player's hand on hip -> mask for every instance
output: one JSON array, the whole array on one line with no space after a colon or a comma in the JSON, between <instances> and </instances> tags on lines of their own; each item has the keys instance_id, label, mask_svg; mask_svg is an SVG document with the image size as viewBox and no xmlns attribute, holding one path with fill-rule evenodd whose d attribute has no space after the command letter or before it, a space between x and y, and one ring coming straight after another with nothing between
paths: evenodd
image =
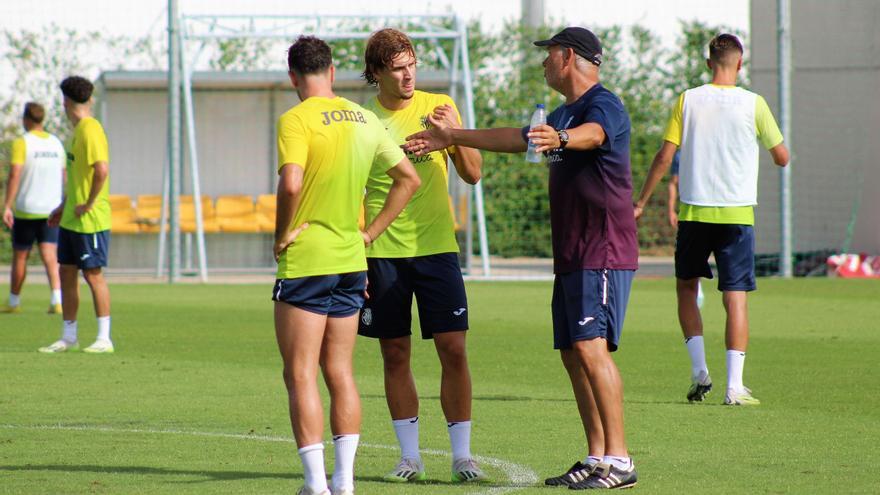
<instances>
[{"instance_id":1,"label":"player's hand on hip","mask_svg":"<svg viewBox=\"0 0 880 495\"><path fill-rule=\"evenodd\" d=\"M452 145L451 133L449 129L437 127L411 135L406 137L406 143L402 145L403 150L409 153L413 153L417 156L421 156L437 150L446 148Z\"/></svg>"},{"instance_id":2,"label":"player's hand on hip","mask_svg":"<svg viewBox=\"0 0 880 495\"><path fill-rule=\"evenodd\" d=\"M365 230L361 230L360 233L364 242L365 247L369 247L373 242L373 237Z\"/></svg>"},{"instance_id":3,"label":"player's hand on hip","mask_svg":"<svg viewBox=\"0 0 880 495\"><path fill-rule=\"evenodd\" d=\"M303 230L307 229L310 224L306 222L291 230L281 239L276 241L273 248L273 252L276 263L278 262L282 253L293 243Z\"/></svg>"},{"instance_id":4,"label":"player's hand on hip","mask_svg":"<svg viewBox=\"0 0 880 495\"><path fill-rule=\"evenodd\" d=\"M92 205L85 203L86 204L81 204L76 206L74 210L75 215L76 217L80 217L87 213L92 209Z\"/></svg>"},{"instance_id":5,"label":"player's hand on hip","mask_svg":"<svg viewBox=\"0 0 880 495\"><path fill-rule=\"evenodd\" d=\"M9 229L13 228L14 222L14 215L10 207L5 207L3 214L3 222Z\"/></svg>"},{"instance_id":6,"label":"player's hand on hip","mask_svg":"<svg viewBox=\"0 0 880 495\"><path fill-rule=\"evenodd\" d=\"M460 127L454 110L450 104L444 104L434 108L433 114L428 116L428 120L434 127L441 128L458 128Z\"/></svg>"},{"instance_id":7,"label":"player's hand on hip","mask_svg":"<svg viewBox=\"0 0 880 495\"><path fill-rule=\"evenodd\" d=\"M557 131L552 127L546 124L542 124L530 130L527 135L528 139L536 145L536 152L542 152L552 150L560 147L561 145Z\"/></svg>"}]
</instances>

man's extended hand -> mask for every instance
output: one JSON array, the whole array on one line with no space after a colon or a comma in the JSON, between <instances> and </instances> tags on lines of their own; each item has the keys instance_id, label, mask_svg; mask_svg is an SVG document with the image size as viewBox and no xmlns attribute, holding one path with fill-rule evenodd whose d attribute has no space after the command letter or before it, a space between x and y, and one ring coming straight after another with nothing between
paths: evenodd
<instances>
[{"instance_id":1,"label":"man's extended hand","mask_svg":"<svg viewBox=\"0 0 880 495\"><path fill-rule=\"evenodd\" d=\"M447 148L452 145L451 129L447 128L442 128L435 125L433 128L406 137L406 143L402 145L403 150L408 153L412 153L417 156L421 156L434 151ZM433 116L429 116L429 121L431 121Z\"/></svg>"},{"instance_id":2,"label":"man's extended hand","mask_svg":"<svg viewBox=\"0 0 880 495\"><path fill-rule=\"evenodd\" d=\"M5 206L3 214L3 223L8 227L6 228L12 229L14 224L14 215L12 209Z\"/></svg>"},{"instance_id":3,"label":"man's extended hand","mask_svg":"<svg viewBox=\"0 0 880 495\"><path fill-rule=\"evenodd\" d=\"M527 136L529 140L536 145L536 152L540 153L546 151L552 150L560 147L561 143L559 139L558 132L553 127L543 124L533 128L528 132Z\"/></svg>"},{"instance_id":4,"label":"man's extended hand","mask_svg":"<svg viewBox=\"0 0 880 495\"><path fill-rule=\"evenodd\" d=\"M278 262L281 255L295 240L302 231L309 227L309 223L304 223L290 231L281 239L276 241L273 248L275 261Z\"/></svg>"}]
</instances>

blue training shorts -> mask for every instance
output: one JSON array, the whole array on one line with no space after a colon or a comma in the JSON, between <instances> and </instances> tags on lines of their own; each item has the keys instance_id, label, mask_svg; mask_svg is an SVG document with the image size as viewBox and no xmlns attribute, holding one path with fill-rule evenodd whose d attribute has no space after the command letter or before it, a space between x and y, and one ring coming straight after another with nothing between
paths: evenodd
<instances>
[{"instance_id":1,"label":"blue training shorts","mask_svg":"<svg viewBox=\"0 0 880 495\"><path fill-rule=\"evenodd\" d=\"M366 272L354 272L345 274L312 276L289 279L277 279L273 288L272 301L283 302L313 313L339 318L350 316L357 313L363 305L366 282Z\"/></svg>"},{"instance_id":2,"label":"blue training shorts","mask_svg":"<svg viewBox=\"0 0 880 495\"><path fill-rule=\"evenodd\" d=\"M30 250L35 241L39 244L46 243L58 244L59 227L49 227L46 219L29 219L15 218L12 230L12 241L13 249L20 251Z\"/></svg>"},{"instance_id":3,"label":"blue training shorts","mask_svg":"<svg viewBox=\"0 0 880 495\"><path fill-rule=\"evenodd\" d=\"M631 287L635 270L582 270L555 276L552 301L552 315L554 334L554 349L571 349L573 342L601 338L606 340L609 351L614 352L618 347L623 325Z\"/></svg>"},{"instance_id":4,"label":"blue training shorts","mask_svg":"<svg viewBox=\"0 0 880 495\"><path fill-rule=\"evenodd\" d=\"M678 227L675 256L675 274L677 278L687 280L699 277L714 278L708 260L710 254L714 254L718 272L718 291L752 291L756 289L754 254L755 246L754 228L749 225L717 224L687 221L680 221Z\"/></svg>"},{"instance_id":5,"label":"blue training shorts","mask_svg":"<svg viewBox=\"0 0 880 495\"><path fill-rule=\"evenodd\" d=\"M59 234L58 247L58 262L63 265L75 265L80 269L90 269L106 267L108 260L110 237L110 230L92 233L80 233L66 229L62 227Z\"/></svg>"}]
</instances>

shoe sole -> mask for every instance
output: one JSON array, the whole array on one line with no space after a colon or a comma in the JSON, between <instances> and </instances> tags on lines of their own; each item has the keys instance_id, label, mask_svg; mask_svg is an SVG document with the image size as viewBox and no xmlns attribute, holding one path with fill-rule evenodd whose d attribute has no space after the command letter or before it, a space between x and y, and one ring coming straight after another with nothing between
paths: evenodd
<instances>
[{"instance_id":1,"label":"shoe sole","mask_svg":"<svg viewBox=\"0 0 880 495\"><path fill-rule=\"evenodd\" d=\"M115 350L114 349L106 350L94 350L84 349L83 351L84 353L95 354L111 354L115 352Z\"/></svg>"},{"instance_id":2,"label":"shoe sole","mask_svg":"<svg viewBox=\"0 0 880 495\"><path fill-rule=\"evenodd\" d=\"M406 478L395 476L383 476L383 481L401 484L411 482L426 481L427 477L425 472L421 472L411 478Z\"/></svg>"}]
</instances>

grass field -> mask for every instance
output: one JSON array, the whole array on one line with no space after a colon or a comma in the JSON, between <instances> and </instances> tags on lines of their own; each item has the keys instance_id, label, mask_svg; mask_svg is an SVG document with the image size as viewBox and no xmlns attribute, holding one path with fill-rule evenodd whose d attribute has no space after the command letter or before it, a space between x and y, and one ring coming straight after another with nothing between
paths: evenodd
<instances>
[{"instance_id":1,"label":"grass field","mask_svg":"<svg viewBox=\"0 0 880 495\"><path fill-rule=\"evenodd\" d=\"M46 286L28 285L24 294L25 313L0 316L0 494L292 494L303 480L291 436L272 325L270 286L112 285L115 355L40 355L35 349L58 338L60 319L45 315ZM648 493L879 493L880 485L874 470L880 463L880 283L826 279L759 280L760 290L751 298L752 338L744 379L764 404L756 408L721 407L721 387L724 381L723 314L718 293L710 289L704 310L709 365L718 386L705 404L690 405L684 400L690 369L675 317L673 281L636 279L621 347L616 357L624 379L627 439L641 477L637 491ZM383 394L381 366L376 342L359 340L355 365L364 408L364 427L355 473L359 494L563 493L540 485L545 476L558 474L585 453L582 433L564 371L550 344L549 283L471 283L469 352L474 385L474 453L480 455L496 483L469 487L448 484L448 440L439 404L439 367L431 342L417 342L413 363L422 399L422 441L430 482L403 486L384 484L379 479L395 462L397 454ZM87 290L82 293L80 344L89 345L96 330ZM332 447L327 466L332 471ZM4 298L9 286L0 285Z\"/></svg>"}]
</instances>

